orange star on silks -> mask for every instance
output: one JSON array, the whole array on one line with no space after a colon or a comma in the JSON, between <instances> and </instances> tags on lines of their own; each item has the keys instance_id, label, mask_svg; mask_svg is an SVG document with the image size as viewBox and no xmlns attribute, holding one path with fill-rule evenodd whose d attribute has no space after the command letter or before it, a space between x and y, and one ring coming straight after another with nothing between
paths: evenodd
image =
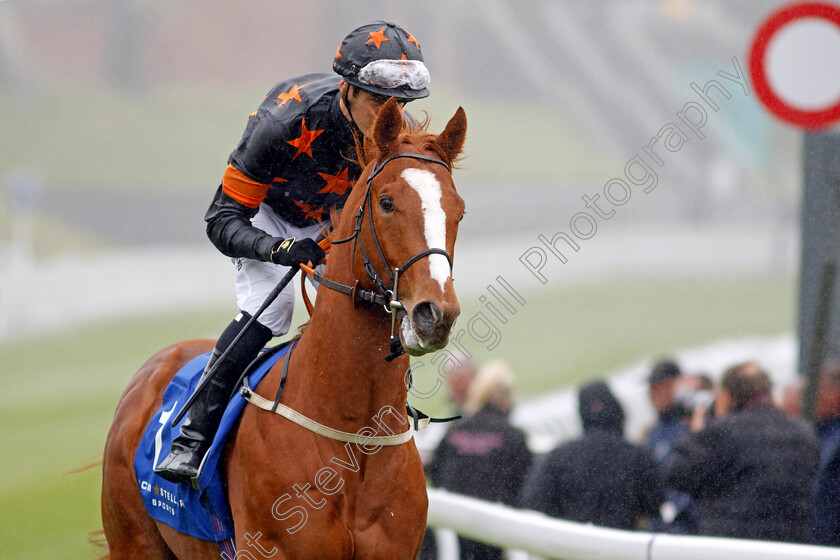
<instances>
[{"instance_id":1,"label":"orange star on silks","mask_svg":"<svg viewBox=\"0 0 840 560\"><path fill-rule=\"evenodd\" d=\"M340 50L342 45L338 45L340 46L338 47L335 55L335 58L341 58L342 55Z\"/></svg>"},{"instance_id":2,"label":"orange star on silks","mask_svg":"<svg viewBox=\"0 0 840 560\"><path fill-rule=\"evenodd\" d=\"M298 201L294 201L295 205L297 205L305 214L304 219L314 218L318 221L322 221L322 215L324 210L322 206L304 204Z\"/></svg>"},{"instance_id":3,"label":"orange star on silks","mask_svg":"<svg viewBox=\"0 0 840 560\"><path fill-rule=\"evenodd\" d=\"M280 93L275 100L283 100L278 106L278 108L282 107L284 104L290 100L297 100L298 102L302 102L299 91L310 84L308 83L301 86L296 85L298 84L293 85L291 89L287 92Z\"/></svg>"},{"instance_id":4,"label":"orange star on silks","mask_svg":"<svg viewBox=\"0 0 840 560\"><path fill-rule=\"evenodd\" d=\"M353 185L353 182L347 179L349 170L350 168L346 167L336 175L331 175L319 172L318 175L322 177L326 182L326 186L318 192L319 194L324 193L332 193L340 195L344 195Z\"/></svg>"},{"instance_id":5,"label":"orange star on silks","mask_svg":"<svg viewBox=\"0 0 840 560\"><path fill-rule=\"evenodd\" d=\"M406 31L408 35L408 36L407 42L414 42L415 44L417 49L420 50L420 46L415 37L410 33Z\"/></svg>"},{"instance_id":6,"label":"orange star on silks","mask_svg":"<svg viewBox=\"0 0 840 560\"><path fill-rule=\"evenodd\" d=\"M384 26L382 29L373 32L369 32L370 38L364 44L375 43L376 48L379 49L382 42L389 41L389 38L385 37L384 32Z\"/></svg>"},{"instance_id":7,"label":"orange star on silks","mask_svg":"<svg viewBox=\"0 0 840 560\"><path fill-rule=\"evenodd\" d=\"M292 159L293 162L301 153L306 153L310 158L312 157L311 144L324 130L308 130L305 125L305 117L301 124L301 136L294 140L288 141L286 142L298 149Z\"/></svg>"},{"instance_id":8,"label":"orange star on silks","mask_svg":"<svg viewBox=\"0 0 840 560\"><path fill-rule=\"evenodd\" d=\"M403 52L401 56L401 60L407 60L407 58L404 52Z\"/></svg>"}]
</instances>

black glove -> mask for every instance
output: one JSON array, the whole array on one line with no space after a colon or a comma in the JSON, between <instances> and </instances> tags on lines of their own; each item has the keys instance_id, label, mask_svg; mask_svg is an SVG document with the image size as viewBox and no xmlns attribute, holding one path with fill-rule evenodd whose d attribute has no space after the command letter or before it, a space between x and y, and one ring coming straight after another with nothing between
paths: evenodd
<instances>
[{"instance_id":1,"label":"black glove","mask_svg":"<svg viewBox=\"0 0 840 560\"><path fill-rule=\"evenodd\" d=\"M295 264L306 264L311 262L313 265L317 265L326 255L323 249L313 240L309 238L304 238L298 241L293 237L285 239L276 238L276 242L272 244L268 260L275 264L286 266L291 266Z\"/></svg>"}]
</instances>

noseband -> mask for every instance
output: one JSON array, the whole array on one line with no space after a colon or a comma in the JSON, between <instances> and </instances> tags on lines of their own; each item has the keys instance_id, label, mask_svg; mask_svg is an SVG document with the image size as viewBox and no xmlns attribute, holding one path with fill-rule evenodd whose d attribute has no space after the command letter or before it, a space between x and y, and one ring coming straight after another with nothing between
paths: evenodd
<instances>
[{"instance_id":1,"label":"noseband","mask_svg":"<svg viewBox=\"0 0 840 560\"><path fill-rule=\"evenodd\" d=\"M366 181L366 193L362 204L356 213L354 233L346 238L331 242L332 246L353 241L353 251L352 260L354 264L357 245L361 252L365 271L376 287L375 291L361 289L357 279L354 286L348 286L325 278L315 271L314 278L321 285L349 296L355 301L359 300L370 304L382 306L387 314L391 314L391 328L390 353L385 359L390 362L405 352L396 330L396 316L398 309L405 309L398 296L399 278L409 267L423 258L435 254L440 254L446 258L452 271L452 257L442 248L429 248L416 254L410 258L400 267L392 268L384 255L374 226L371 193L372 181L384 168L392 160L400 158L411 158L440 164L450 171L449 165L440 159L423 154L407 153L398 153L390 156L380 163L375 163L371 172ZM370 208L368 215L374 244L391 282L390 289L376 271L361 241L360 234L366 207Z\"/></svg>"}]
</instances>

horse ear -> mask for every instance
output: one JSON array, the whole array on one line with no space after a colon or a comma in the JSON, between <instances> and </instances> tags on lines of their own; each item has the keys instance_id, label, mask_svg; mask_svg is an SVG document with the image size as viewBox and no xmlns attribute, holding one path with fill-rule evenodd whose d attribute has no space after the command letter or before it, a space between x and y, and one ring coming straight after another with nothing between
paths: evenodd
<instances>
[{"instance_id":1,"label":"horse ear","mask_svg":"<svg viewBox=\"0 0 840 560\"><path fill-rule=\"evenodd\" d=\"M438 141L443 147L450 161L454 161L461 153L465 140L467 128L467 121L465 113L462 107L459 107L454 115L447 124L444 130L438 137Z\"/></svg>"},{"instance_id":2,"label":"horse ear","mask_svg":"<svg viewBox=\"0 0 840 560\"><path fill-rule=\"evenodd\" d=\"M403 128L403 118L402 113L395 99L392 96L381 108L375 120L372 130L372 136L376 146L381 155L394 150L394 144Z\"/></svg>"}]
</instances>

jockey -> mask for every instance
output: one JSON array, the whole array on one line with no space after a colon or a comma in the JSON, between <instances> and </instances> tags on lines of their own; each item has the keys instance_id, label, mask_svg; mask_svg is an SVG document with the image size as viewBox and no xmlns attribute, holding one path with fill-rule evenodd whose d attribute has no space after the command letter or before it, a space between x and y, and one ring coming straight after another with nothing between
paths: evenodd
<instances>
[{"instance_id":1,"label":"jockey","mask_svg":"<svg viewBox=\"0 0 840 560\"><path fill-rule=\"evenodd\" d=\"M292 265L303 264L317 265L326 255L314 239L326 228L331 208L341 208L362 171L356 162L354 138L367 132L384 102L393 95L401 105L428 95L429 76L416 38L394 23L378 21L355 29L343 40L336 53L332 68L338 75L310 74L277 83L256 111L251 114L241 140L229 158L223 179L205 216L209 238L221 252L232 259L236 269L237 315L220 336L205 370L205 376ZM156 473L173 482L188 482L196 477L229 399L242 372L271 338L289 332L294 302L294 289L291 282L239 339L190 408L188 418L172 444L172 451L156 468Z\"/></svg>"}]
</instances>

